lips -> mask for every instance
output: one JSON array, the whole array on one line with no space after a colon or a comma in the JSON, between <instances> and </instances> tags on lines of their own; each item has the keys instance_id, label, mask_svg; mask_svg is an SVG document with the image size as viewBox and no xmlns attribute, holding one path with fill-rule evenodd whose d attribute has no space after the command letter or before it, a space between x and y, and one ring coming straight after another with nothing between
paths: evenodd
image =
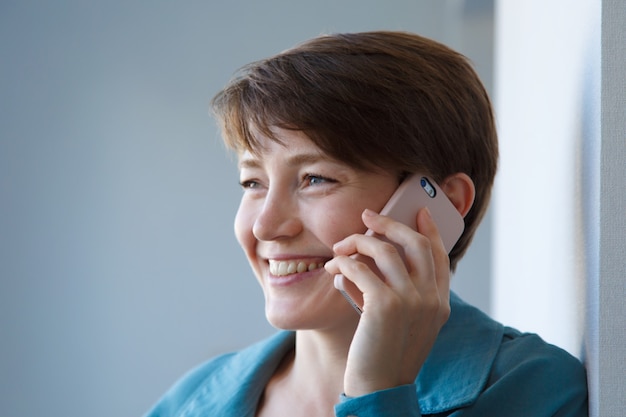
<instances>
[{"instance_id":1,"label":"lips","mask_svg":"<svg viewBox=\"0 0 626 417\"><path fill-rule=\"evenodd\" d=\"M269 260L269 266L270 274L274 276L287 276L292 274L305 272L323 268L324 262L313 261L309 260Z\"/></svg>"}]
</instances>

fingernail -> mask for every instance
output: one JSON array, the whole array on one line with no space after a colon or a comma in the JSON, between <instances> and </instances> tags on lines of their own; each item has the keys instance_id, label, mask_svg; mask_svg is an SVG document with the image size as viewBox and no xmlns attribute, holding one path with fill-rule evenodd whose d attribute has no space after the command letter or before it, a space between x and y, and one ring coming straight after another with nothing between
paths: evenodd
<instances>
[{"instance_id":1,"label":"fingernail","mask_svg":"<svg viewBox=\"0 0 626 417\"><path fill-rule=\"evenodd\" d=\"M428 207L424 207L424 210L427 216L431 221L433 220L432 215Z\"/></svg>"},{"instance_id":2,"label":"fingernail","mask_svg":"<svg viewBox=\"0 0 626 417\"><path fill-rule=\"evenodd\" d=\"M335 288L339 290L343 290L344 288L343 282L344 278L342 274L336 274L334 277L333 283Z\"/></svg>"},{"instance_id":3,"label":"fingernail","mask_svg":"<svg viewBox=\"0 0 626 417\"><path fill-rule=\"evenodd\" d=\"M371 217L375 216L376 214L373 210L369 209L365 209L363 213L364 216Z\"/></svg>"}]
</instances>

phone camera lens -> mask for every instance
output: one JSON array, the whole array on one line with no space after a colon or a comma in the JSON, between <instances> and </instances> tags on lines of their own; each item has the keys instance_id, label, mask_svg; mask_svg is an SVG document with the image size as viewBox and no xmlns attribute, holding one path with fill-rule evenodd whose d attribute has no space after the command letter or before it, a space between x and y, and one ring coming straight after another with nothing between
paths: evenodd
<instances>
[{"instance_id":1,"label":"phone camera lens","mask_svg":"<svg viewBox=\"0 0 626 417\"><path fill-rule=\"evenodd\" d=\"M423 177L422 177L420 181L420 183L422 187L428 195L430 198L434 198L436 195L436 190L434 187L427 178Z\"/></svg>"}]
</instances>

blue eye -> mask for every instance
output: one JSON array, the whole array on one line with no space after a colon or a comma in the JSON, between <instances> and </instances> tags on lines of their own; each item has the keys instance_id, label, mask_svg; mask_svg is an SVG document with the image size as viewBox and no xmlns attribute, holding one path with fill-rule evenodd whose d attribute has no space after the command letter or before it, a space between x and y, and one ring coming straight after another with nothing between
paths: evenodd
<instances>
[{"instance_id":1,"label":"blue eye","mask_svg":"<svg viewBox=\"0 0 626 417\"><path fill-rule=\"evenodd\" d=\"M331 183L335 182L335 180L318 175L312 174L307 174L304 178L306 185L312 186L321 185L327 183Z\"/></svg>"}]
</instances>

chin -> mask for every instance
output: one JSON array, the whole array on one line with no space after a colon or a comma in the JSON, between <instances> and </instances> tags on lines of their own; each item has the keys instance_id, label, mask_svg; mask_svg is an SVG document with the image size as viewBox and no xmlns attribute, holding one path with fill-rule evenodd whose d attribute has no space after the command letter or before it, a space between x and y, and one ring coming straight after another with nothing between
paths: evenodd
<instances>
[{"instance_id":1,"label":"chin","mask_svg":"<svg viewBox=\"0 0 626 417\"><path fill-rule=\"evenodd\" d=\"M351 321L359 317L349 304L342 297L339 302L333 305L315 304L317 305L308 307L302 303L276 303L266 302L265 312L267 321L275 328L285 330L305 330L326 329L339 325L346 320Z\"/></svg>"},{"instance_id":2,"label":"chin","mask_svg":"<svg viewBox=\"0 0 626 417\"><path fill-rule=\"evenodd\" d=\"M267 321L275 328L285 330L291 330L293 331L307 329L311 328L312 321L314 321L310 313L301 307L288 308L285 306L279 307L266 305L265 313Z\"/></svg>"}]
</instances>

